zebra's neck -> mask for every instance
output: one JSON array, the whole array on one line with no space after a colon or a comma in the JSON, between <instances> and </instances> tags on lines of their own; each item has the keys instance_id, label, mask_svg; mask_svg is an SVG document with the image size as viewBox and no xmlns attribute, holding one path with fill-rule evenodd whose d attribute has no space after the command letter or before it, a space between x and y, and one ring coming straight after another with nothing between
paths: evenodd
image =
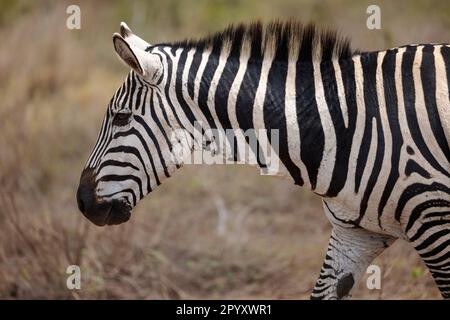
<instances>
[{"instance_id":1,"label":"zebra's neck","mask_svg":"<svg viewBox=\"0 0 450 320\"><path fill-rule=\"evenodd\" d=\"M203 51L179 48L173 51L168 66L172 71L173 77L168 87L183 110L186 119L184 127L194 133L194 121L200 121L205 128L226 130L231 129L241 132L256 131L260 134L262 130L266 130L266 138L280 162L279 174L293 177L295 184L310 186L316 193L334 195L343 187L339 184L345 180L335 169L335 161L342 163L347 162L346 156L354 130L355 99L346 100L346 95L354 95L355 86L354 75L354 64L352 59L330 60L319 62L311 62L290 60L282 61L275 60L273 56L258 60L254 60L244 56L228 58L229 52L222 50ZM345 149L341 156L336 154L337 143ZM277 141L273 140L273 130L278 132ZM338 184L331 185L332 178L336 180ZM250 137L246 135L244 139L248 142ZM259 165L264 159L257 159ZM235 161L240 157L235 155Z\"/></svg>"}]
</instances>

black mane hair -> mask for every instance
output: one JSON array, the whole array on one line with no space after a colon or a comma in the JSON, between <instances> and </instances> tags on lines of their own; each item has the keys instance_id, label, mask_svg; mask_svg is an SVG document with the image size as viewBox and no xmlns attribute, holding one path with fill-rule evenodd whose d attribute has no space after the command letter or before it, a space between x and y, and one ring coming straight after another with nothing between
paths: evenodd
<instances>
[{"instance_id":1,"label":"black mane hair","mask_svg":"<svg viewBox=\"0 0 450 320\"><path fill-rule=\"evenodd\" d=\"M251 59L263 59L265 54L269 52L274 55L275 60L287 61L289 59L294 59L302 61L309 61L339 59L352 57L357 51L352 50L348 38L340 36L335 30L329 29L319 29L313 24L303 24L294 20L290 20L285 22L275 21L265 24L258 21L250 24L245 24L231 25L222 31L197 40L187 40L159 45L167 45L172 47L172 49L183 48L191 49L192 48L202 49L209 48L214 52L219 53L223 47L229 46L230 56L239 56L242 50L247 50Z\"/></svg>"}]
</instances>

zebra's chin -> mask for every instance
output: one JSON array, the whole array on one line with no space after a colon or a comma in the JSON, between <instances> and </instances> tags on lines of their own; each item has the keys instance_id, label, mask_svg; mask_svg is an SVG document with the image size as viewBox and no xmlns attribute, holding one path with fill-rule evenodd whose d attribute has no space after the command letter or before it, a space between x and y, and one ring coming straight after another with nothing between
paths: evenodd
<instances>
[{"instance_id":1,"label":"zebra's chin","mask_svg":"<svg viewBox=\"0 0 450 320\"><path fill-rule=\"evenodd\" d=\"M120 201L113 201L111 204L110 210L105 222L106 222L107 225L117 225L125 222L129 220L131 215L131 210L127 203Z\"/></svg>"}]
</instances>

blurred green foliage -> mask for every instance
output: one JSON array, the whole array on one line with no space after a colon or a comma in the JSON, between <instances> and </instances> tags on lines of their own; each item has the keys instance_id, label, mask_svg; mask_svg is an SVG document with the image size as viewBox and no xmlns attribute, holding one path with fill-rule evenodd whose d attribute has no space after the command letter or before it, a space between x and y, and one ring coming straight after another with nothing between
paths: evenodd
<instances>
[{"instance_id":1,"label":"blurred green foliage","mask_svg":"<svg viewBox=\"0 0 450 320\"><path fill-rule=\"evenodd\" d=\"M421 277L425 274L425 270L422 267L418 266L413 266L411 270L411 274L414 279L417 279Z\"/></svg>"}]
</instances>

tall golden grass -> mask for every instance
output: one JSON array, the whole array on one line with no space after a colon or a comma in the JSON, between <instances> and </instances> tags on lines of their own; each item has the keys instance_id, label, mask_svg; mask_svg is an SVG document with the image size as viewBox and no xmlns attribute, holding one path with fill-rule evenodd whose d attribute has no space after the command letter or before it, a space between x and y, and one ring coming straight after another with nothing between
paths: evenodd
<instances>
[{"instance_id":1,"label":"tall golden grass","mask_svg":"<svg viewBox=\"0 0 450 320\"><path fill-rule=\"evenodd\" d=\"M152 42L172 40L187 36L199 36L221 28L230 22L291 16L337 25L354 39L357 47L373 49L413 42L445 42L450 38L448 4L436 0L431 6L425 1L397 3L382 2L383 28L380 32L365 29L365 9L368 4L345 1L273 1L171 1L117 2L79 2L82 12L82 30L69 31L65 26L67 2L42 1L38 2L19 1L15 3L0 1L0 136L0 298L15 299L42 298L142 298L146 299L191 298L307 298L319 273L331 228L323 215L319 199L285 181L259 175L257 171L237 166L208 168L188 167L164 184L137 207L130 222L116 227L98 228L86 221L76 208L75 196L79 175L96 137L107 103L128 71L115 59L110 38L121 20L126 20L132 28ZM354 293L355 298L412 299L438 298L439 294L429 274L416 254L406 243L398 242L375 261L383 270L382 290L369 291L362 281ZM82 274L82 290L68 290L66 286L66 267L73 264L80 265Z\"/></svg>"}]
</instances>

